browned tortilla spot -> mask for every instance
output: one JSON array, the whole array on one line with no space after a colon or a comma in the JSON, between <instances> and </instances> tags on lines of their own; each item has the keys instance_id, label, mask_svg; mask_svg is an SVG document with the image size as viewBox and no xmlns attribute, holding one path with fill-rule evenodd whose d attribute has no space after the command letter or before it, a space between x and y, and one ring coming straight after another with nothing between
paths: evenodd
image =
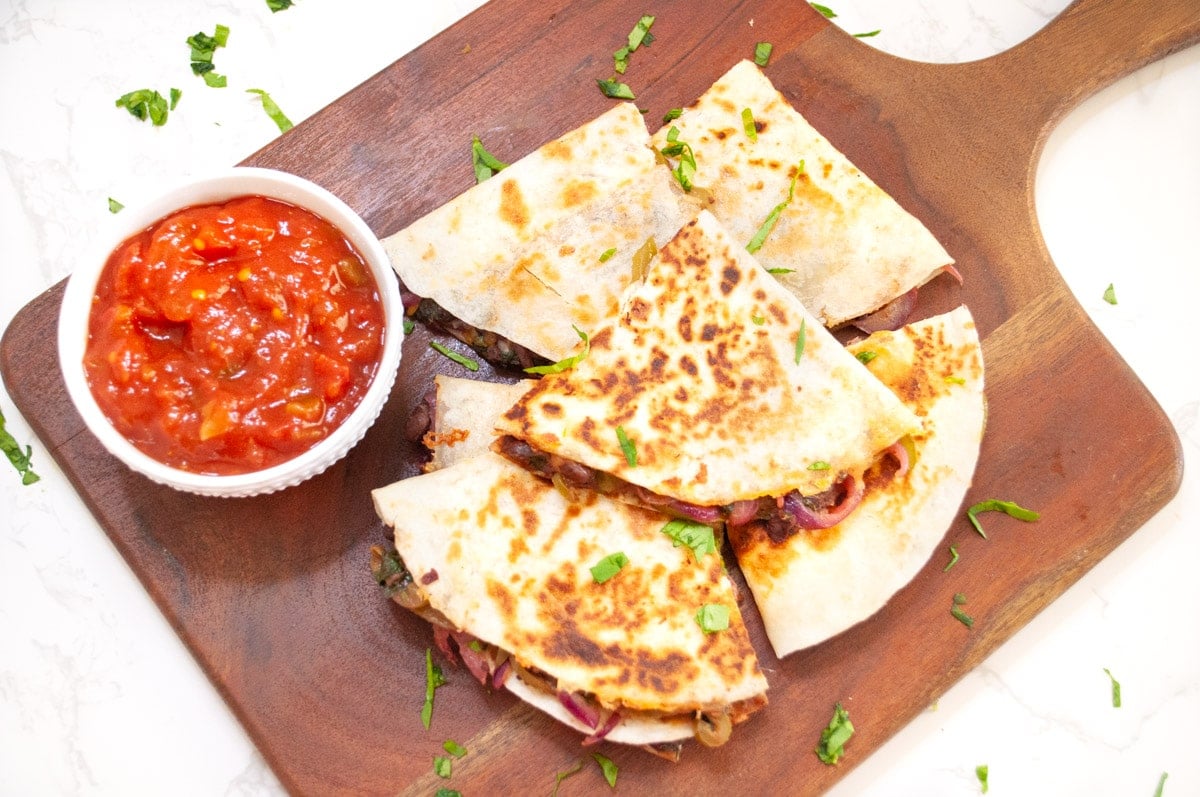
<instances>
[{"instance_id":1,"label":"browned tortilla spot","mask_svg":"<svg viewBox=\"0 0 1200 797\"><path fill-rule=\"evenodd\" d=\"M515 181L509 180L502 183L500 210L500 218L507 223L520 230L524 228L529 224L530 218L529 210L524 200L520 189Z\"/></svg>"}]
</instances>

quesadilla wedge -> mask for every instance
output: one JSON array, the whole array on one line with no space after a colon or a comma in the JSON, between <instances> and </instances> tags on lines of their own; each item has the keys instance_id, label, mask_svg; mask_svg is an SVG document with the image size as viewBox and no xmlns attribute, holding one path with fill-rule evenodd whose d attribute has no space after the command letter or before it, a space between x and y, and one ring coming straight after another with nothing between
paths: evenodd
<instances>
[{"instance_id":1,"label":"quesadilla wedge","mask_svg":"<svg viewBox=\"0 0 1200 797\"><path fill-rule=\"evenodd\" d=\"M980 449L985 420L983 360L974 322L965 306L894 331L881 331L849 347L883 383L889 386L921 418L921 427L898 453L896 460L882 464L896 472L875 484L876 475L868 473L866 494L858 509L834 527L773 539L765 528L754 524L729 529L729 539L757 604L775 653L780 657L822 641L873 615L925 565L957 512L971 482Z\"/></svg>"},{"instance_id":2,"label":"quesadilla wedge","mask_svg":"<svg viewBox=\"0 0 1200 797\"><path fill-rule=\"evenodd\" d=\"M836 522L862 498L862 476L882 452L919 428L919 420L736 242L707 211L703 211L674 237L651 262L645 280L628 289L619 317L592 334L589 354L566 372L544 376L499 419L496 451L545 478L561 477L567 483L708 524L764 522L778 535Z\"/></svg>"},{"instance_id":3,"label":"quesadilla wedge","mask_svg":"<svg viewBox=\"0 0 1200 797\"><path fill-rule=\"evenodd\" d=\"M401 603L432 622L444 648L449 637L480 680L501 687L586 734L585 742L607 740L654 747L694 737L711 746L725 742L733 726L766 704L766 680L760 670L720 555L675 546L662 530L668 519L652 511L613 502L591 492L568 500L557 489L493 453L487 452L442 469L374 490L372 495L379 518L393 527L399 559L390 577Z\"/></svg>"},{"instance_id":4,"label":"quesadilla wedge","mask_svg":"<svg viewBox=\"0 0 1200 797\"><path fill-rule=\"evenodd\" d=\"M522 380L512 384L487 382L438 374L434 376L435 395L431 430L424 437L423 442L432 454L427 470L441 469L488 451L496 436L494 429L495 420L533 386L535 380Z\"/></svg>"},{"instance_id":5,"label":"quesadilla wedge","mask_svg":"<svg viewBox=\"0 0 1200 797\"><path fill-rule=\"evenodd\" d=\"M661 244L687 220L665 170L658 166L641 113L631 104L623 103L519 160L382 242L406 290L437 303L447 314L478 329L487 330L554 362L567 356L579 339L575 328L588 331L617 311L619 296L632 279L634 256L650 239Z\"/></svg>"},{"instance_id":6,"label":"quesadilla wedge","mask_svg":"<svg viewBox=\"0 0 1200 797\"><path fill-rule=\"evenodd\" d=\"M754 63L745 60L735 65L680 115L653 135L654 147L661 151L674 141L688 144L695 161L693 198L713 213L742 245L748 245L765 226L769 230L755 254L765 268L779 270L776 276L825 325L833 327L869 313L916 288L954 263L952 258L924 226L864 174L799 114Z\"/></svg>"}]
</instances>

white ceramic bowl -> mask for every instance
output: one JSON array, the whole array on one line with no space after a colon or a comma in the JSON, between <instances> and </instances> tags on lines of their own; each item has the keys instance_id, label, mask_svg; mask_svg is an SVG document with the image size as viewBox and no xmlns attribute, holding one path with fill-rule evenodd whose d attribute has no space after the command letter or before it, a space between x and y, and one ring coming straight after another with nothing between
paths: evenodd
<instances>
[{"instance_id":1,"label":"white ceramic bowl","mask_svg":"<svg viewBox=\"0 0 1200 797\"><path fill-rule=\"evenodd\" d=\"M266 169L241 167L185 183L138 207L127 207L114 217L116 224L69 279L63 301L58 329L58 351L68 393L87 426L108 451L136 471L158 483L200 495L238 497L267 493L293 486L321 472L343 457L362 437L377 418L393 387L400 359L403 339L403 310L397 281L381 243L357 214L328 190L289 173ZM91 393L83 364L88 334L88 319L95 289L109 256L123 241L177 210L196 205L219 202L245 195L259 195L287 202L315 213L339 229L364 258L379 288L386 326L381 358L375 378L355 410L328 436L303 453L287 461L259 471L234 475L202 475L166 465L141 452L111 425Z\"/></svg>"}]
</instances>

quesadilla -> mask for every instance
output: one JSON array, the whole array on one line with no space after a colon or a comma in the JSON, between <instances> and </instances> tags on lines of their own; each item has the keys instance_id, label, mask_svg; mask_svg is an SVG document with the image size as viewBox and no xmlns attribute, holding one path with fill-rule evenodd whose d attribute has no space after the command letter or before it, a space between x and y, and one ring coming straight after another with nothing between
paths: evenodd
<instances>
[{"instance_id":1,"label":"quesadilla","mask_svg":"<svg viewBox=\"0 0 1200 797\"><path fill-rule=\"evenodd\" d=\"M644 281L630 286L619 317L591 335L589 353L569 370L544 376L499 419L496 450L534 473L704 523L766 523L775 535L788 535L801 528L833 524L861 499L863 475L881 453L921 427L915 415L865 368L705 210L673 237L650 264Z\"/></svg>"},{"instance_id":2,"label":"quesadilla","mask_svg":"<svg viewBox=\"0 0 1200 797\"><path fill-rule=\"evenodd\" d=\"M770 227L755 256L765 268L779 270L776 276L825 325L833 327L877 309L937 275L954 261L928 230L864 174L802 117L754 63L742 60L718 80L694 103L652 136L655 148L661 151L675 142L686 143L694 156L693 197L714 214L743 246L751 242L764 226Z\"/></svg>"},{"instance_id":3,"label":"quesadilla","mask_svg":"<svg viewBox=\"0 0 1200 797\"><path fill-rule=\"evenodd\" d=\"M528 155L382 242L404 286L416 296L434 300L442 310L461 322L499 335L553 362L567 356L579 339L575 329L590 330L617 311L620 294L632 279L634 256L648 241L665 242L686 220L667 171L658 166L641 113L632 104L624 103Z\"/></svg>"},{"instance_id":4,"label":"quesadilla","mask_svg":"<svg viewBox=\"0 0 1200 797\"><path fill-rule=\"evenodd\" d=\"M372 494L378 516L394 529L399 560L389 577L403 604L434 623L436 637L453 639L459 652L480 680L504 688L585 734L585 743L601 739L646 746L661 754L663 745L694 737L709 745L724 743L733 727L766 703L766 687L719 553L675 546L662 530L668 519L652 511L613 502L591 492L568 499L554 487L489 451L451 466L376 489Z\"/></svg>"},{"instance_id":5,"label":"quesadilla","mask_svg":"<svg viewBox=\"0 0 1200 797\"><path fill-rule=\"evenodd\" d=\"M980 449L985 419L983 360L974 322L965 306L895 331L881 331L848 347L921 418L921 428L895 452L895 459L879 464L894 471L885 480L868 472L866 494L857 510L831 529L806 531L783 539L772 539L766 528L752 524L729 530L729 538L745 578L753 594L775 652L779 657L822 641L873 615L925 565L957 512L970 483Z\"/></svg>"}]
</instances>

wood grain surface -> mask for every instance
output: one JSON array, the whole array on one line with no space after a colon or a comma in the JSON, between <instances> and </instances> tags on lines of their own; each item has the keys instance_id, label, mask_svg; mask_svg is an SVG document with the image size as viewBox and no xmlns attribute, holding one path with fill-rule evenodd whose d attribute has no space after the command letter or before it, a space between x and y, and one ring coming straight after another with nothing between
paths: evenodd
<instances>
[{"instance_id":1,"label":"wood grain surface","mask_svg":"<svg viewBox=\"0 0 1200 797\"><path fill-rule=\"evenodd\" d=\"M958 65L917 64L873 51L830 25L805 3L779 0L552 0L494 0L244 161L308 176L347 200L382 238L470 187L470 134L479 133L496 156L510 162L610 107L593 82L611 75L612 54L641 13L656 14L654 46L637 52L626 75L653 129L668 108L689 103L760 40L775 44L768 75L820 131L931 229L957 260L965 285L941 277L921 292L922 316L966 302L977 317L987 364L989 423L969 502L999 496L1043 512L1036 525L989 514L986 541L959 518L946 536L964 555L952 572L934 560L874 618L813 649L776 661L748 596L742 606L769 679L771 704L714 751L691 745L678 765L608 743L597 749L619 762L624 793L820 793L890 737L1134 531L1173 495L1183 472L1180 445L1166 416L1080 309L1051 263L1033 209L1033 177L1044 140L1060 116L1113 79L1200 39L1200 6L1193 0L1163 0L1149 14L1137 0L1079 1L1028 42L988 60ZM14 400L289 790L298 794L429 794L448 784L466 794L550 793L556 773L587 754L578 737L507 695L484 691L465 671L448 667L429 732L420 726L429 627L384 599L368 573L368 548L388 536L371 508L369 489L417 473L421 452L403 439L404 424L436 371L455 373L459 367L429 350L421 328L407 342L397 387L376 426L342 463L296 489L253 499L205 499L157 486L119 466L84 429L65 394L53 343L62 283L22 309L4 336L0 363ZM856 731L840 767L825 767L811 752L837 700L849 707ZM434 776L430 763L448 737L469 748L449 783ZM590 761L559 793L606 793L608 788ZM949 617L956 592L970 596L971 630Z\"/></svg>"}]
</instances>

